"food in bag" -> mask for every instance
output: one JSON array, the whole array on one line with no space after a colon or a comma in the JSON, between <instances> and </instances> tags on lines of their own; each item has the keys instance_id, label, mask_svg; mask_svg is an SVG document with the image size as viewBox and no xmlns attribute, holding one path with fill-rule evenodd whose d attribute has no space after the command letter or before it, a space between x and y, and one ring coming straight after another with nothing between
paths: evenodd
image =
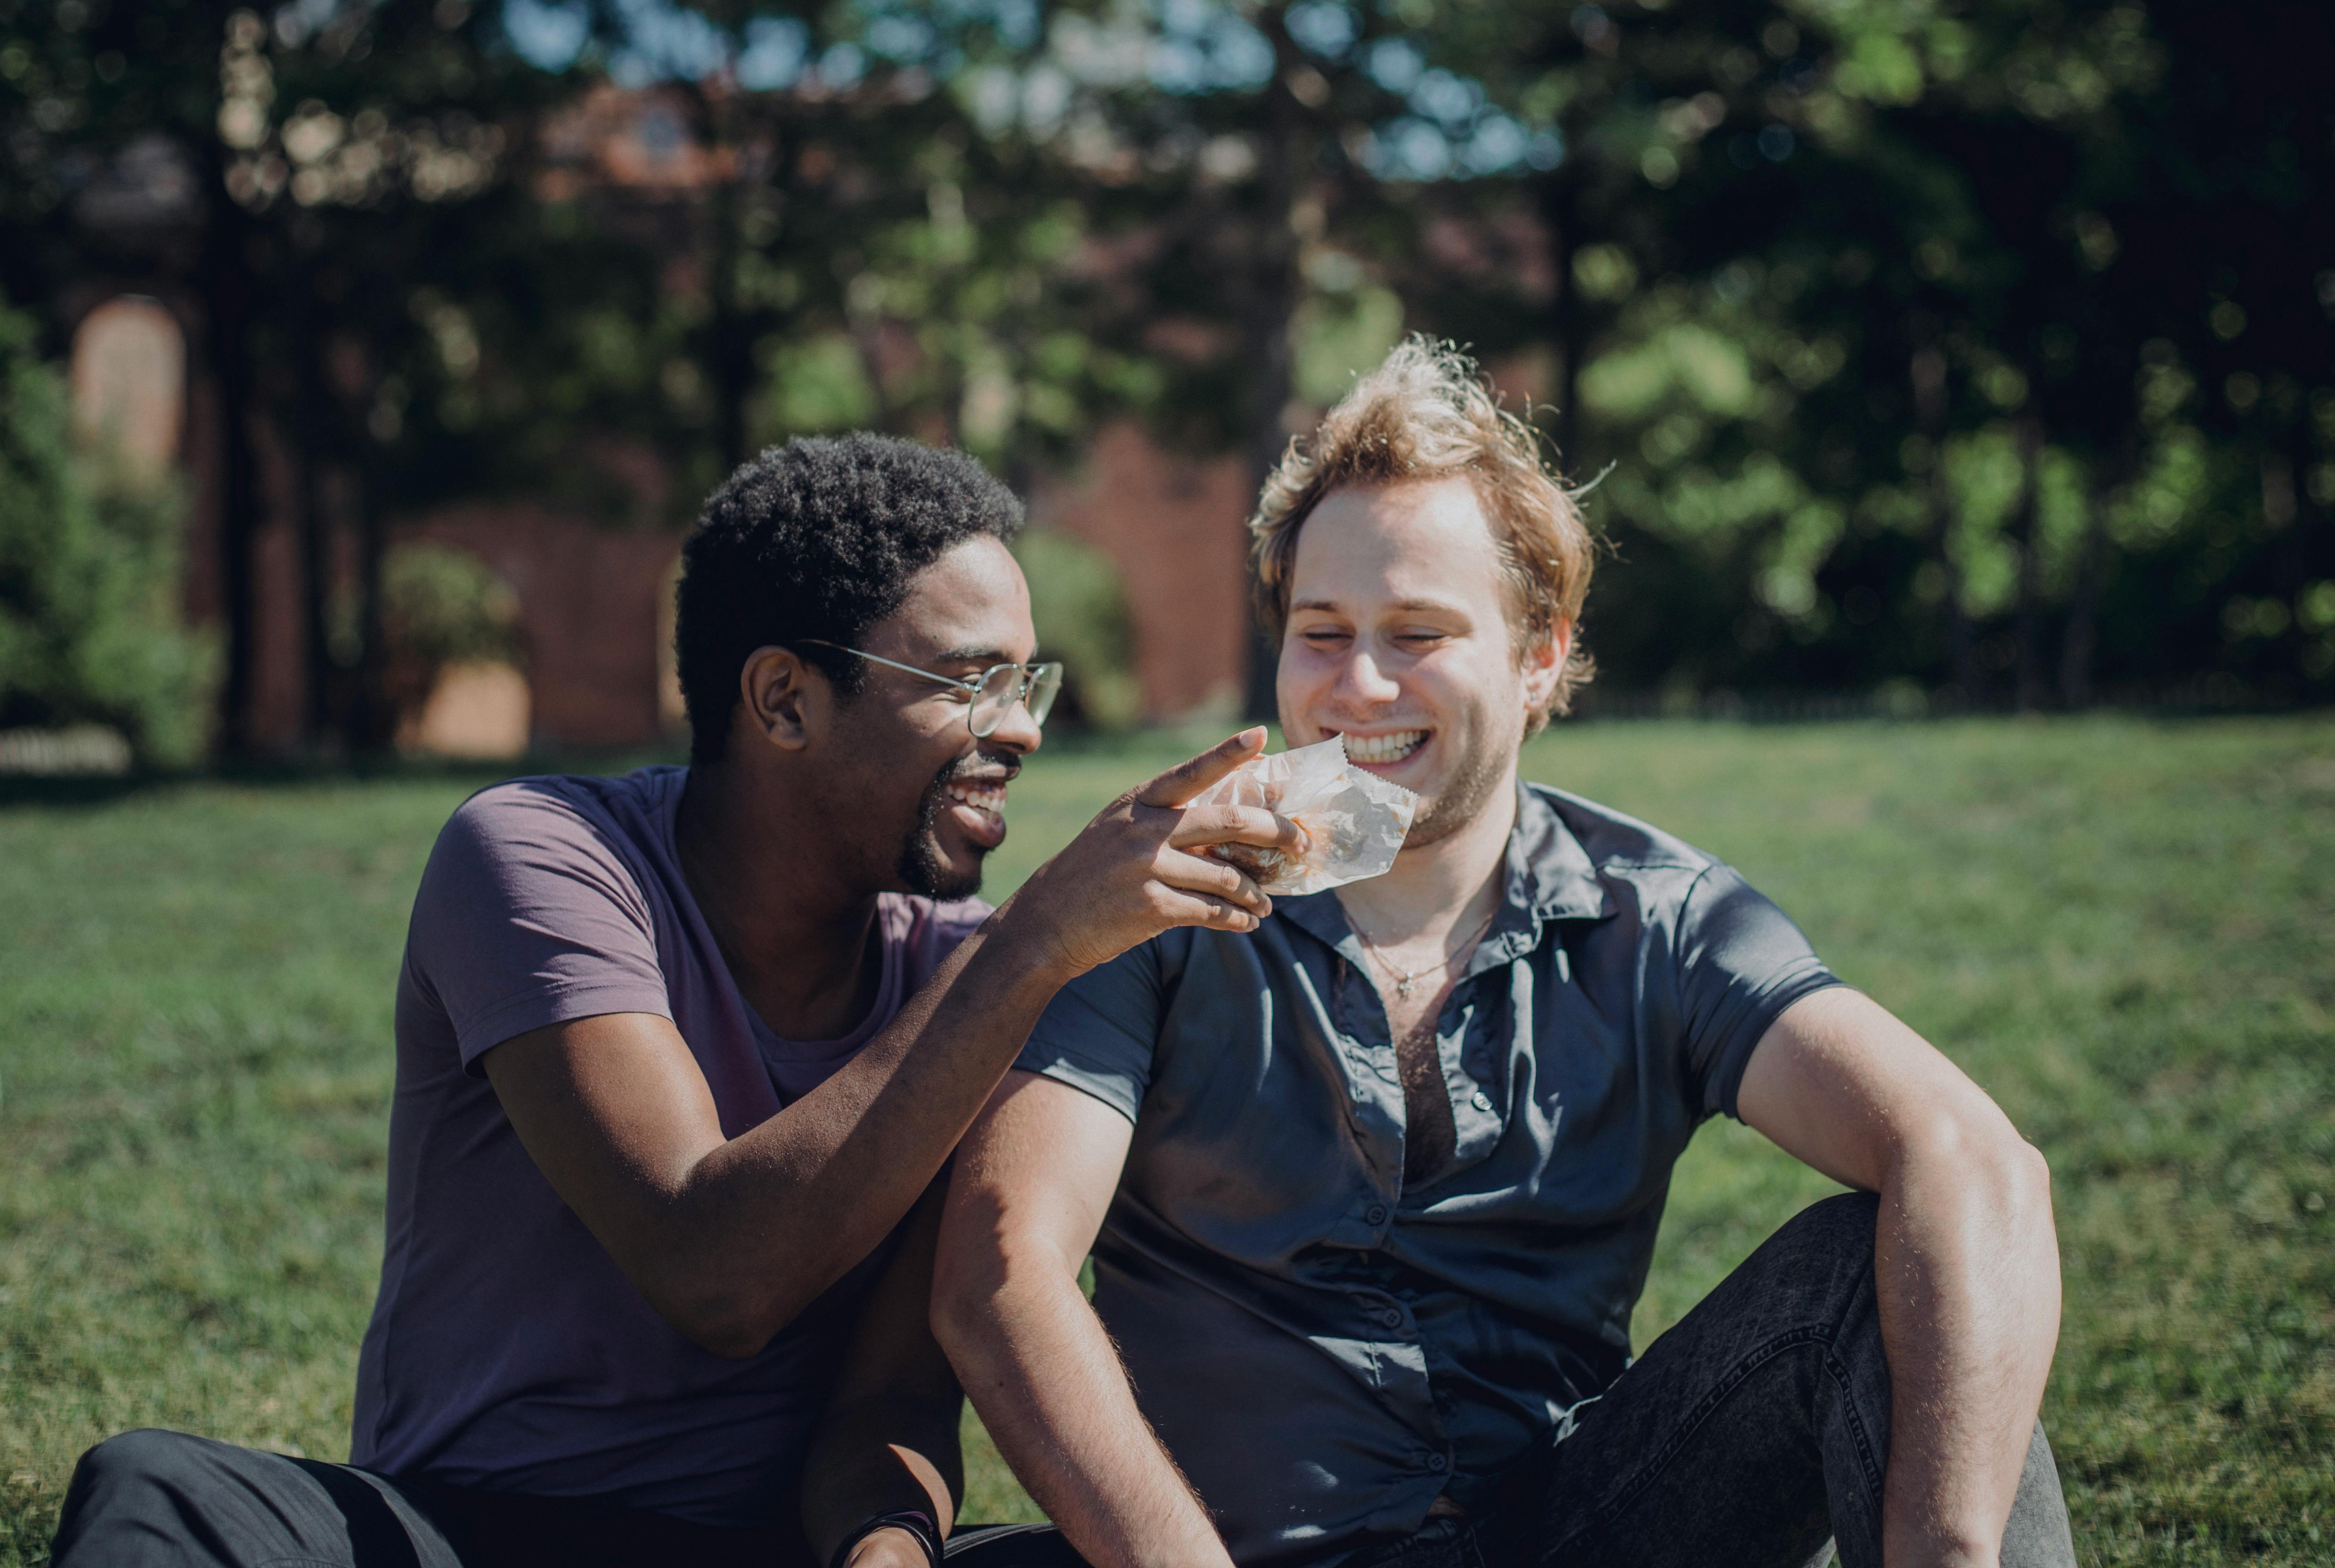
<instances>
[{"instance_id":1,"label":"food in bag","mask_svg":"<svg viewBox=\"0 0 2335 1568\"><path fill-rule=\"evenodd\" d=\"M1414 816L1418 798L1413 792L1349 763L1341 736L1323 742L1251 760L1190 799L1187 806L1229 804L1269 809L1294 822L1306 836L1303 848L1293 853L1241 844L1216 845L1210 852L1248 874L1267 895L1298 896L1384 874L1391 867Z\"/></svg>"}]
</instances>

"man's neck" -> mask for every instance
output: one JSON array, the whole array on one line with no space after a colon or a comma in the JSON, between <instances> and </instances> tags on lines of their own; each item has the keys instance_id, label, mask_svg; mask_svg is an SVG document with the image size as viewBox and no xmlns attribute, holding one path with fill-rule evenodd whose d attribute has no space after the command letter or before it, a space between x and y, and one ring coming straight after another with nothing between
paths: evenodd
<instances>
[{"instance_id":1,"label":"man's neck","mask_svg":"<svg viewBox=\"0 0 2335 1568\"><path fill-rule=\"evenodd\" d=\"M682 869L741 991L771 1031L787 1039L827 1039L847 1034L867 1012L881 973L869 944L877 895L849 879L820 852L823 837L810 827L817 814L770 798L722 767L691 767L676 818L674 840ZM799 824L801 831L780 835L774 824Z\"/></svg>"},{"instance_id":2,"label":"man's neck","mask_svg":"<svg viewBox=\"0 0 2335 1568\"><path fill-rule=\"evenodd\" d=\"M1480 922L1499 899L1508 843L1516 819L1516 773L1512 761L1476 818L1429 844L1402 849L1386 876L1341 887L1337 893L1352 923L1382 947L1417 938L1441 938L1457 926Z\"/></svg>"}]
</instances>

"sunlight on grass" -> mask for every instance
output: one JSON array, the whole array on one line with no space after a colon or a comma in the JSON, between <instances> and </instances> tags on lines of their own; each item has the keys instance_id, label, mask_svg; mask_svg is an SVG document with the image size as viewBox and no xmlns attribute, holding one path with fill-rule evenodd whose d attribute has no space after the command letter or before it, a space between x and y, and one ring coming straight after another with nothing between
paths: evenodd
<instances>
[{"instance_id":1,"label":"sunlight on grass","mask_svg":"<svg viewBox=\"0 0 2335 1568\"><path fill-rule=\"evenodd\" d=\"M2335 1558L2335 724L2324 720L2165 724L2106 720L1786 729L1645 724L1561 729L1533 745L1530 773L1652 820L1733 862L1800 921L1835 967L1907 1018L1990 1089L2053 1162L2069 1295L2047 1414L2087 1563L2309 1563ZM333 1458L344 1454L354 1353L378 1273L392 992L412 890L438 825L481 777L19 791L0 804L0 1565L39 1563L73 1457L107 1432L156 1424ZM1681 1313L1783 1218L1828 1187L1737 1126L1707 1128L1681 1166L1637 1331L1642 1343ZM1002 895L1114 792L1176 757L1160 743L1039 757L1019 782L990 891ZM968 1519L1035 1516L968 1418Z\"/></svg>"}]
</instances>

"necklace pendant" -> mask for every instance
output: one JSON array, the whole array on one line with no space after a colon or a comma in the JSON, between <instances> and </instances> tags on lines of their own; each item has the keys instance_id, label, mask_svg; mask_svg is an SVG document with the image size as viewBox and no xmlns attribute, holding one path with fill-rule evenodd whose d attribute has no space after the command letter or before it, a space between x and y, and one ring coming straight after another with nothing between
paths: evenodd
<instances>
[{"instance_id":1,"label":"necklace pendant","mask_svg":"<svg viewBox=\"0 0 2335 1568\"><path fill-rule=\"evenodd\" d=\"M1411 994L1412 978L1408 975L1397 978L1395 984L1398 995L1401 999L1408 1000Z\"/></svg>"}]
</instances>

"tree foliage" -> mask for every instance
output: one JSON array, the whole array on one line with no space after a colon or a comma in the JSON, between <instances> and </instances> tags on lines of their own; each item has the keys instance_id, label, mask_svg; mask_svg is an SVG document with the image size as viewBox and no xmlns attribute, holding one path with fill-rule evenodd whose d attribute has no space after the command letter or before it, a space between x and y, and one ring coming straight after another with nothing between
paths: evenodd
<instances>
[{"instance_id":1,"label":"tree foliage","mask_svg":"<svg viewBox=\"0 0 2335 1568\"><path fill-rule=\"evenodd\" d=\"M177 529L183 508L170 487L143 480L99 452L75 452L63 378L33 352L33 331L25 317L0 307L0 727L98 722L116 726L147 764L181 764L198 756L208 728L208 691L213 664L208 645L180 624Z\"/></svg>"},{"instance_id":2,"label":"tree foliage","mask_svg":"<svg viewBox=\"0 0 2335 1568\"><path fill-rule=\"evenodd\" d=\"M1103 421L1131 416L1184 451L1240 453L1253 471L1404 329L1468 343L1535 411L1613 546L1589 613L1608 688L1897 690L1967 704L2079 704L2105 694L2286 702L2335 692L2334 102L2312 74L2335 46L2325 8L2287 0L2234 11L2152 0L968 0L943 6L704 0L301 0L263 11L219 0L0 0L0 275L59 331L102 276L171 284L207 378L242 416L221 421L229 740L250 672L246 604L261 431L294 453L306 539L314 730L378 740L384 521L460 495L549 495L622 527L676 527L730 465L796 432L867 424L970 448L1017 482L1073 459ZM354 531L365 566L354 586L334 577L332 539ZM619 141L667 172L636 178L602 156Z\"/></svg>"}]
</instances>

